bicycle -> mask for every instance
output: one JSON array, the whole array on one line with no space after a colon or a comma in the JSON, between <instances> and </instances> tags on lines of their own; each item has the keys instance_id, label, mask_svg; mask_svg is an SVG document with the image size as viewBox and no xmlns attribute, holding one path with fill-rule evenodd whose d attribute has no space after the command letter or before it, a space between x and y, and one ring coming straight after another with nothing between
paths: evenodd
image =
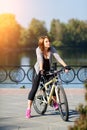
<instances>
[{"instance_id":1,"label":"bicycle","mask_svg":"<svg viewBox=\"0 0 87 130\"><path fill-rule=\"evenodd\" d=\"M47 76L51 76L50 77L48 81L46 78L43 77L41 81L39 86L39 90L38 90L33 102L33 105L35 110L38 114L42 114L42 115L46 112L48 105L52 106L53 102L52 98L53 96L53 94L55 91L56 101L58 103L59 107L59 109L58 109L62 118L64 121L68 121L69 115L69 108L67 99L66 94L62 85L62 83L60 79L59 80L60 73L61 73L65 70L63 69L60 70L59 71L57 70L51 71L45 74L45 77Z\"/></svg>"}]
</instances>

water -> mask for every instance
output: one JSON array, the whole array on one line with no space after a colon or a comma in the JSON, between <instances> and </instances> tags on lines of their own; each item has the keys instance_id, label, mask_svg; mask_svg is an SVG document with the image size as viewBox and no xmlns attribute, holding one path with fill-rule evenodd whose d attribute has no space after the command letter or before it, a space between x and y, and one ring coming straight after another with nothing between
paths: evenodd
<instances>
[{"instance_id":1,"label":"water","mask_svg":"<svg viewBox=\"0 0 87 130\"><path fill-rule=\"evenodd\" d=\"M4 67L7 71L7 79L3 82L0 84L0 88L19 88L23 86L25 86L27 88L31 88L32 84L31 83L27 77L30 76L28 72L28 71L30 68L30 66L33 66L35 64L36 60L36 55L35 50L31 50L27 51L26 50L24 51L19 51L15 52L11 51L0 52L0 65L4 66ZM66 48L68 49L62 48L64 49L58 50L58 52L60 55L68 65L75 66L74 68L76 76L75 77L74 81L68 84L63 83L64 88L65 87L71 88L75 87L76 88L80 87L78 88L83 88L83 83L78 80L77 76L78 68L79 70L80 66L87 65L87 50L85 49L80 48L78 49L74 49ZM18 83L12 82L9 78L9 73L14 66L22 66L22 70L23 69L25 73L25 77L24 80ZM56 59L53 59L53 63L55 60Z\"/></svg>"}]
</instances>

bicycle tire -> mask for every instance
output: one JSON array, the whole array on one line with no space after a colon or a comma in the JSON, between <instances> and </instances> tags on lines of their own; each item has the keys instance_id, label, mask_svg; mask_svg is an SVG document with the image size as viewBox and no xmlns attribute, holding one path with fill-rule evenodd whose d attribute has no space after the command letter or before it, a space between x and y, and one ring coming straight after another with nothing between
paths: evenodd
<instances>
[{"instance_id":1,"label":"bicycle tire","mask_svg":"<svg viewBox=\"0 0 87 130\"><path fill-rule=\"evenodd\" d=\"M64 121L68 121L69 115L69 110L67 98L63 87L60 85L58 87L58 96L59 102L58 100L59 104L59 110L61 117Z\"/></svg>"},{"instance_id":2,"label":"bicycle tire","mask_svg":"<svg viewBox=\"0 0 87 130\"><path fill-rule=\"evenodd\" d=\"M44 103L44 99L46 99L46 95L44 91L43 92L43 93L36 95L33 102L33 106L35 110L37 113L42 115L46 112L47 108L47 105L45 101Z\"/></svg>"}]
</instances>

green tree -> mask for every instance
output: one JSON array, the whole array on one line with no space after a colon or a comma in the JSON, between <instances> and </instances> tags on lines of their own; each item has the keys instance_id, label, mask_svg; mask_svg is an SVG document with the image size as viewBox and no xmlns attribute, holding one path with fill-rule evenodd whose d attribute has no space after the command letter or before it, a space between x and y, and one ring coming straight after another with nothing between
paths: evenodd
<instances>
[{"instance_id":1,"label":"green tree","mask_svg":"<svg viewBox=\"0 0 87 130\"><path fill-rule=\"evenodd\" d=\"M53 42L53 45L58 46L74 46L72 47L77 46L81 47L80 46L86 47L87 45L87 21L82 21L75 19L73 19L69 20L69 22L65 24L66 23L61 23L59 20L53 19L51 23L50 31L49 34Z\"/></svg>"},{"instance_id":2,"label":"green tree","mask_svg":"<svg viewBox=\"0 0 87 130\"><path fill-rule=\"evenodd\" d=\"M67 28L65 36L63 40L63 43L64 41L67 45L76 46L83 46L81 45L85 46L84 45L86 46L87 40L87 22L81 21L76 19L73 19L69 20L69 21L67 25Z\"/></svg>"},{"instance_id":3,"label":"green tree","mask_svg":"<svg viewBox=\"0 0 87 130\"><path fill-rule=\"evenodd\" d=\"M61 41L62 36L61 33L62 29L61 31L61 24L59 20L53 19L51 22L50 33L50 37L51 35L52 41L56 40L54 41Z\"/></svg>"},{"instance_id":4,"label":"green tree","mask_svg":"<svg viewBox=\"0 0 87 130\"><path fill-rule=\"evenodd\" d=\"M21 28L20 35L19 44L22 49L23 47L27 46L27 42L26 41L28 40L26 40L28 36L28 34L26 33L28 33L27 29L23 28Z\"/></svg>"},{"instance_id":5,"label":"green tree","mask_svg":"<svg viewBox=\"0 0 87 130\"><path fill-rule=\"evenodd\" d=\"M40 21L34 18L33 18L27 30L26 37L26 42L29 47L36 47L37 46L38 38L43 35L47 35L48 33L47 28L45 26L45 22L44 21Z\"/></svg>"},{"instance_id":6,"label":"green tree","mask_svg":"<svg viewBox=\"0 0 87 130\"><path fill-rule=\"evenodd\" d=\"M5 48L6 47L10 48L13 47L11 48L16 47L18 46L18 43L20 35L20 31L21 27L20 26L17 22L14 15L12 14L1 14L0 17L0 47Z\"/></svg>"}]
</instances>

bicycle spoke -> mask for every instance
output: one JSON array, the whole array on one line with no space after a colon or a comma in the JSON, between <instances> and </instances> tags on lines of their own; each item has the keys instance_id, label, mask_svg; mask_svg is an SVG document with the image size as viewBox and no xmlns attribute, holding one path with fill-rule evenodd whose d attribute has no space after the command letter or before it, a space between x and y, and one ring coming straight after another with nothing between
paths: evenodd
<instances>
[{"instance_id":1,"label":"bicycle spoke","mask_svg":"<svg viewBox=\"0 0 87 130\"><path fill-rule=\"evenodd\" d=\"M59 108L60 114L63 120L67 121L68 119L69 113L68 108L68 104L67 99L65 93L65 92L62 86L60 86L58 91L59 101Z\"/></svg>"},{"instance_id":2,"label":"bicycle spoke","mask_svg":"<svg viewBox=\"0 0 87 130\"><path fill-rule=\"evenodd\" d=\"M35 111L39 114L44 114L45 113L47 108L47 104L46 99L44 91L42 94L36 95L34 101L33 100L33 104Z\"/></svg>"}]
</instances>

